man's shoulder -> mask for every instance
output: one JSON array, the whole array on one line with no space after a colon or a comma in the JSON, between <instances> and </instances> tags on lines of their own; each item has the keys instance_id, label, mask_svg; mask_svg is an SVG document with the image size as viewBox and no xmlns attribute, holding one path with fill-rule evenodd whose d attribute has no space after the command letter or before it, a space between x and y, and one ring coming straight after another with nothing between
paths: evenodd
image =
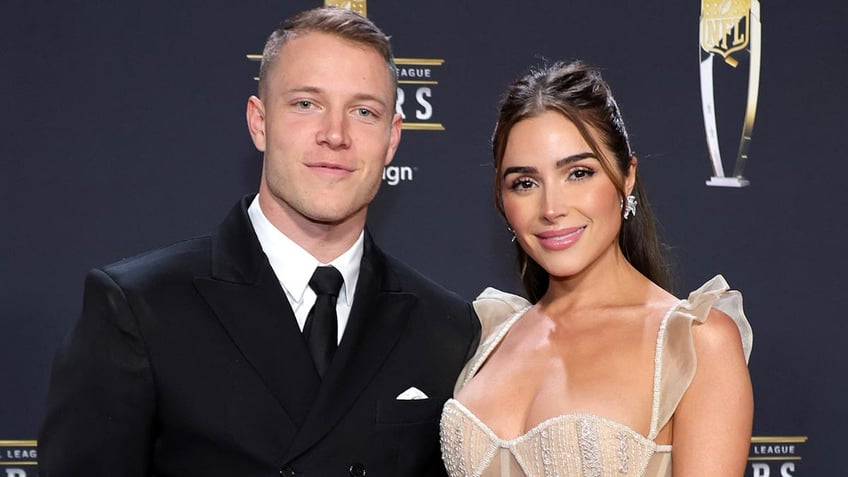
<instances>
[{"instance_id":1,"label":"man's shoulder","mask_svg":"<svg viewBox=\"0 0 848 477\"><path fill-rule=\"evenodd\" d=\"M201 236L187 239L147 251L131 257L125 258L99 268L118 283L129 280L135 281L167 276L174 277L188 275L192 276L209 269L209 261L211 250L211 236Z\"/></svg>"},{"instance_id":2,"label":"man's shoulder","mask_svg":"<svg viewBox=\"0 0 848 477\"><path fill-rule=\"evenodd\" d=\"M387 266L392 273L393 280L398 287L403 290L413 292L422 297L429 300L435 300L455 306L468 306L468 301L464 299L454 292L446 288L404 262L390 255L385 254Z\"/></svg>"},{"instance_id":3,"label":"man's shoulder","mask_svg":"<svg viewBox=\"0 0 848 477\"><path fill-rule=\"evenodd\" d=\"M470 350L475 349L479 335L480 325L471 305L468 301L454 292L449 290L400 260L386 255L386 266L390 271L392 288L416 295L418 304L415 322L437 327L443 340L452 336L460 340L457 344L461 347L467 345L466 358L470 357Z\"/></svg>"}]
</instances>

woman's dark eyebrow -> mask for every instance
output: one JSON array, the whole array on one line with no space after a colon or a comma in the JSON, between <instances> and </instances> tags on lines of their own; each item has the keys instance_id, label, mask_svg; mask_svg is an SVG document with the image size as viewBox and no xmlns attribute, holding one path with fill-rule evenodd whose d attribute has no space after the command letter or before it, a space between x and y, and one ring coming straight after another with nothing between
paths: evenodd
<instances>
[{"instance_id":1,"label":"woman's dark eyebrow","mask_svg":"<svg viewBox=\"0 0 848 477\"><path fill-rule=\"evenodd\" d=\"M575 162L588 158L596 158L595 154L591 152L583 152L566 157L557 161L556 164L556 168L560 168L569 164ZM503 175L504 178L510 174L531 174L539 172L535 167L525 166L514 166L505 169Z\"/></svg>"},{"instance_id":2,"label":"woman's dark eyebrow","mask_svg":"<svg viewBox=\"0 0 848 477\"><path fill-rule=\"evenodd\" d=\"M584 152L573 155L567 157L559 160L556 163L556 167L560 168L568 164L582 160L588 158L597 158L593 152Z\"/></svg>"},{"instance_id":3,"label":"woman's dark eyebrow","mask_svg":"<svg viewBox=\"0 0 848 477\"><path fill-rule=\"evenodd\" d=\"M505 169L503 175L504 178L510 174L518 173L519 174L531 174L539 172L535 167L523 166L515 166L511 167Z\"/></svg>"}]
</instances>

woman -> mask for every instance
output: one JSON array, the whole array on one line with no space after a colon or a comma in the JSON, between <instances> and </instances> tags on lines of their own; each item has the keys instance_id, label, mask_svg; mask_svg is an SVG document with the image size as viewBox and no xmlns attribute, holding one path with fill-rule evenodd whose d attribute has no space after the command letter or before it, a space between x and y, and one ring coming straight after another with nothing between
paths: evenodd
<instances>
[{"instance_id":1,"label":"woman","mask_svg":"<svg viewBox=\"0 0 848 477\"><path fill-rule=\"evenodd\" d=\"M751 434L753 402L746 362L751 348L751 332L741 307L741 294L729 290L719 275L681 301L664 290L666 272L648 205L637 174L637 159L631 150L618 107L600 74L580 63L558 64L532 71L511 86L503 103L493 138L496 204L515 236L522 279L530 301L489 288L474 303L484 327L480 348L459 377L454 398L446 403L442 418L442 453L450 476L743 476Z\"/></svg>"}]
</instances>

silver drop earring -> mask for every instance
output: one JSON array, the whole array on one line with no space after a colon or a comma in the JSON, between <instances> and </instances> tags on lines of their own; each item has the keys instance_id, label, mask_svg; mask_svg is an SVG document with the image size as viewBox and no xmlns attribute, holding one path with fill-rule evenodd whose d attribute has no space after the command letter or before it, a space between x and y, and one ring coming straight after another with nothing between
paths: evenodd
<instances>
[{"instance_id":1,"label":"silver drop earring","mask_svg":"<svg viewBox=\"0 0 848 477\"><path fill-rule=\"evenodd\" d=\"M512 234L511 242L513 242L513 244L516 240L515 231L509 226L507 226L507 230Z\"/></svg>"},{"instance_id":2,"label":"silver drop earring","mask_svg":"<svg viewBox=\"0 0 848 477\"><path fill-rule=\"evenodd\" d=\"M628 195L626 198L626 205L623 201L622 203L624 210L623 216L624 220L628 220L630 217L634 217L636 214L637 201L634 195Z\"/></svg>"}]
</instances>

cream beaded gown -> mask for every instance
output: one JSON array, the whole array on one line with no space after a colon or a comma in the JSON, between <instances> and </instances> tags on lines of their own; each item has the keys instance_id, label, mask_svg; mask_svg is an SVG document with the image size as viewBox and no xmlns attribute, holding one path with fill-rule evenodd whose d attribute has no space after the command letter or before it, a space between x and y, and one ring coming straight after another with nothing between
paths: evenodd
<instances>
[{"instance_id":1,"label":"cream beaded gown","mask_svg":"<svg viewBox=\"0 0 848 477\"><path fill-rule=\"evenodd\" d=\"M746 360L750 354L752 339L751 328L743 312L741 293L730 290L723 277L717 276L667 310L659 328L654 363L653 401L650 431L647 437L622 424L594 414L568 414L550 418L519 437L507 440L501 439L468 409L455 399L446 401L441 420L441 443L443 459L450 477L603 477L622 476L671 477L671 445L656 445L654 439L669 420L694 376L696 357L691 331L692 323L705 321L712 307L730 316L739 328ZM520 297L489 288L475 300L474 307L482 323L483 330L479 349L463 370L454 391L454 395L474 376L489 355L531 304Z\"/></svg>"}]
</instances>

